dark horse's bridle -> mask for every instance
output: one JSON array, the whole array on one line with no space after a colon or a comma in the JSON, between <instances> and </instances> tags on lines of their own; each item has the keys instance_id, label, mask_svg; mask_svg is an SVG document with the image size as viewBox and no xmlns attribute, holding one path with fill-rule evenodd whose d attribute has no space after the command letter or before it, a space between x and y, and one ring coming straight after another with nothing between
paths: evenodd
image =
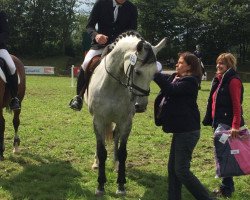
<instances>
[{"instance_id":1,"label":"dark horse's bridle","mask_svg":"<svg viewBox=\"0 0 250 200\"><path fill-rule=\"evenodd\" d=\"M134 72L135 72L134 68L137 62L137 60L143 61L143 60L137 57L136 60L133 64L130 63L127 69L125 74L128 78L126 83L122 82L119 78L116 77L108 71L106 64L106 56L104 57L105 65L105 69L108 74L122 85L126 88L130 89L129 90L133 95L142 97L145 96L149 96L150 92L150 88L149 90L146 90L134 84L133 80ZM133 93L133 89L138 91L142 94L138 94L134 92ZM137 56L137 52L134 54Z\"/></svg>"}]
</instances>

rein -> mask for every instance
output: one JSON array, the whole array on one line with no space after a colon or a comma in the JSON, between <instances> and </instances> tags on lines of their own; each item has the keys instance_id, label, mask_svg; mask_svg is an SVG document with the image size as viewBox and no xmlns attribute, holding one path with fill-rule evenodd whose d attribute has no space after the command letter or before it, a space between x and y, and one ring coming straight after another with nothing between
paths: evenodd
<instances>
[{"instance_id":1,"label":"rein","mask_svg":"<svg viewBox=\"0 0 250 200\"><path fill-rule=\"evenodd\" d=\"M131 93L136 96L149 96L150 92L150 88L149 90L146 90L138 86L133 83L134 69L134 67L137 61L136 62L132 64L130 63L126 71L126 74L125 74L128 78L126 83L122 82L119 78L115 77L112 73L108 71L106 64L106 55L105 57L104 63L105 69L106 71L108 75L109 75L123 86L126 88L128 88ZM138 91L143 94L137 94L133 92L133 88L134 89ZM131 82L130 84L130 80L132 80Z\"/></svg>"}]
</instances>

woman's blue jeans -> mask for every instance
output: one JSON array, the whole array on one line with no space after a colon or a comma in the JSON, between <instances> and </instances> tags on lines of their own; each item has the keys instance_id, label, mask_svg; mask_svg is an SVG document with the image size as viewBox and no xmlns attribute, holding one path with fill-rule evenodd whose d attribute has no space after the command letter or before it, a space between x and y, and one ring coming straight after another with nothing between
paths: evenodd
<instances>
[{"instance_id":1,"label":"woman's blue jeans","mask_svg":"<svg viewBox=\"0 0 250 200\"><path fill-rule=\"evenodd\" d=\"M168 176L169 180L168 197L169 200L181 200L181 190L183 184L195 198L199 200L206 200L211 199L208 192L198 179L190 170L190 163L192 158L192 154L195 147L200 137L200 130L184 133L174 133L173 135L168 164Z\"/></svg>"}]
</instances>

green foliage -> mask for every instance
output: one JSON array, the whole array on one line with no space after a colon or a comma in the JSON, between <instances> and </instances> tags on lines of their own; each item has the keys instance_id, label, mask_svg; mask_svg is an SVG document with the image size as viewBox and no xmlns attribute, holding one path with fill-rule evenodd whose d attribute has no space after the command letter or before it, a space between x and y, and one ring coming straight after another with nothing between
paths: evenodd
<instances>
[{"instance_id":1,"label":"green foliage","mask_svg":"<svg viewBox=\"0 0 250 200\"><path fill-rule=\"evenodd\" d=\"M207 55L208 59L214 59L220 52L230 51L238 55L239 62L245 62L246 60L247 46L249 46L250 38L249 25L250 27L249 15L250 17L249 9L249 5L247 1L235 1L231 0L225 1L211 1L205 9L204 21L206 22L206 26L199 40L203 42L202 46L206 48L208 53Z\"/></svg>"},{"instance_id":2,"label":"green foliage","mask_svg":"<svg viewBox=\"0 0 250 200\"><path fill-rule=\"evenodd\" d=\"M249 0L170 0L166 1L158 0L130 0L138 6L139 16L138 21L139 31L146 40L154 44L164 37L168 37L168 47L157 56L161 60L165 60L171 57L176 58L177 53L181 51L195 51L195 45L199 44L203 53L203 63L207 65L213 64L217 55L223 52L229 51L237 55L239 63L245 66L250 59L250 11ZM82 5L88 6L90 11L93 4L94 0L89 1L85 0L29 0L25 1L7 0L1 0L0 6L7 11L9 18L11 36L9 42L10 51L19 55L36 55L43 57L50 55L60 55L64 54L71 56L82 54L83 49L85 49L82 36L85 31L89 11L84 11Z\"/></svg>"},{"instance_id":3,"label":"green foliage","mask_svg":"<svg viewBox=\"0 0 250 200\"><path fill-rule=\"evenodd\" d=\"M74 8L76 1L74 0L52 0L48 1L42 0L35 0L21 1L9 0L6 7L6 11L8 15L10 27L11 37L9 44L12 50L13 51L19 54L25 55L38 55L42 56L51 55L56 55L60 54L65 53L66 55L70 53L68 49L72 50L72 42L71 35L74 29L76 19L75 18Z\"/></svg>"},{"instance_id":4,"label":"green foliage","mask_svg":"<svg viewBox=\"0 0 250 200\"><path fill-rule=\"evenodd\" d=\"M240 63L244 63L249 59L250 31L250 10L249 1L245 0L238 1L234 0L191 0L165 1L155 0L151 1L141 0L134 0L138 7L139 11L139 17L140 31L147 40L152 41L158 40L164 36L166 36L170 39L168 48L165 52L165 59L175 56L180 51L195 51L195 45L199 44L203 53L203 62L206 64L212 64L219 53L229 51L236 54Z\"/></svg>"},{"instance_id":5,"label":"green foliage","mask_svg":"<svg viewBox=\"0 0 250 200\"><path fill-rule=\"evenodd\" d=\"M91 167L94 157L96 146L95 136L93 132L92 119L85 104L81 112L75 112L68 108L69 101L75 94L75 88L70 87L71 81L69 77L27 76L27 90L25 98L22 104L21 121L19 132L21 143L21 153L13 156L12 147L14 132L12 125L12 114L3 112L6 120L5 143L5 160L0 163L0 200L34 200L96 200L94 193L97 183L97 171L93 171ZM128 142L127 171L127 197L119 198L115 193L117 186L116 181L117 173L113 171L112 155L113 143L107 143L108 157L106 164L107 180L105 197L99 199L112 200L116 199L139 200L167 200L167 164L172 135L163 133L160 127L154 126L153 111L153 102L160 89L152 82L147 112L135 115L133 126ZM212 132L211 128L202 126L201 137L194 152L191 167L193 172L210 191L218 187L221 179L214 179L215 169L213 149ZM236 190L231 200L245 200L250 199L250 176L235 177ZM211 82L203 81L199 95L198 102L202 117L204 116L205 108ZM244 83L245 90L243 106L247 125L250 125L250 92L250 83ZM193 200L192 195L183 187L182 200Z\"/></svg>"}]
</instances>

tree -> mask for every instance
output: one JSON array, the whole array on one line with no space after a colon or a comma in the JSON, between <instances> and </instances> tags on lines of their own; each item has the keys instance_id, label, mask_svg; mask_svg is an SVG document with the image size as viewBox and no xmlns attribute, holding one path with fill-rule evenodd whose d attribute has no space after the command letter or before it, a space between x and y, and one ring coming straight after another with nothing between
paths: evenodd
<instances>
[{"instance_id":1,"label":"tree","mask_svg":"<svg viewBox=\"0 0 250 200\"><path fill-rule=\"evenodd\" d=\"M52 55L64 53L68 53L67 50L71 49L72 45L71 37L72 33L75 28L75 16L74 7L77 0L31 0L21 1L9 0L6 4L6 10L9 17L9 21L11 33L10 46L11 48L19 53L23 54L23 53L31 55Z\"/></svg>"},{"instance_id":2,"label":"tree","mask_svg":"<svg viewBox=\"0 0 250 200\"><path fill-rule=\"evenodd\" d=\"M247 1L225 0L212 0L208 5L206 9L206 14L203 20L206 22L206 26L203 30L199 40L203 41L203 46L206 47L208 53L208 59L213 60L217 57L219 53L223 52L228 51L238 54L239 60L243 62L246 60L246 48L249 44L249 38L250 33L249 30L249 9Z\"/></svg>"},{"instance_id":3,"label":"tree","mask_svg":"<svg viewBox=\"0 0 250 200\"><path fill-rule=\"evenodd\" d=\"M218 54L224 51L230 51L237 54L240 62L243 63L249 58L250 28L250 11L249 0L170 0L166 1L158 0L130 0L137 5L139 14L138 21L138 31L146 40L154 44L164 37L168 37L168 43L167 48L158 55L161 58L176 57L178 51L193 51L198 43L204 53L204 60L207 65L213 63ZM24 1L18 0L1 0L2 5L5 9L9 17L10 29L11 34L10 43L11 50L20 54L37 55L41 55L45 56L62 54L73 55L77 52L82 52L81 46L83 34L86 30L86 26L88 15L95 0L28 0Z\"/></svg>"}]
</instances>

